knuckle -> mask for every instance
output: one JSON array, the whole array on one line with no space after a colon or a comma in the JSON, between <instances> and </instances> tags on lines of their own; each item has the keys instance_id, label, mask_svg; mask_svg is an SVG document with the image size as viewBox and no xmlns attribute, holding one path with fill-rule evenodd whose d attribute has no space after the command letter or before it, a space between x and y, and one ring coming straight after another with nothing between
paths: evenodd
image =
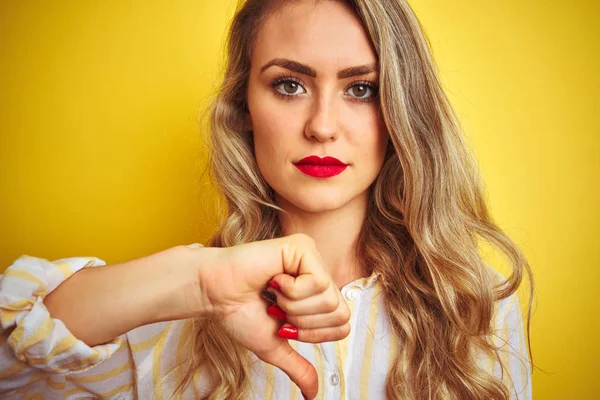
<instances>
[{"instance_id":1,"label":"knuckle","mask_svg":"<svg viewBox=\"0 0 600 400\"><path fill-rule=\"evenodd\" d=\"M350 310L346 305L343 309L344 324L350 321L351 317L351 312Z\"/></svg>"},{"instance_id":2,"label":"knuckle","mask_svg":"<svg viewBox=\"0 0 600 400\"><path fill-rule=\"evenodd\" d=\"M292 316L294 313L294 309L293 305L289 304L281 304L278 300L277 306L282 309L288 318L291 318L291 314Z\"/></svg>"},{"instance_id":3,"label":"knuckle","mask_svg":"<svg viewBox=\"0 0 600 400\"><path fill-rule=\"evenodd\" d=\"M302 233L296 233L290 236L298 243L313 247L313 246L316 247L316 243L314 239L310 236L306 234Z\"/></svg>"},{"instance_id":4,"label":"knuckle","mask_svg":"<svg viewBox=\"0 0 600 400\"><path fill-rule=\"evenodd\" d=\"M278 296L275 304L280 308L287 314L287 313L291 312L289 303L284 299L283 300L282 296Z\"/></svg>"},{"instance_id":5,"label":"knuckle","mask_svg":"<svg viewBox=\"0 0 600 400\"><path fill-rule=\"evenodd\" d=\"M350 326L349 324L345 324L340 328L339 332L341 336L340 335L339 339L342 339L348 336L350 332Z\"/></svg>"},{"instance_id":6,"label":"knuckle","mask_svg":"<svg viewBox=\"0 0 600 400\"><path fill-rule=\"evenodd\" d=\"M288 314L287 318L287 322L292 325L299 329L304 329L308 328L305 317L301 316L289 316Z\"/></svg>"},{"instance_id":7,"label":"knuckle","mask_svg":"<svg viewBox=\"0 0 600 400\"><path fill-rule=\"evenodd\" d=\"M316 336L315 332L312 330L303 330L302 333L302 337L301 339L303 342L316 343L318 342Z\"/></svg>"},{"instance_id":8,"label":"knuckle","mask_svg":"<svg viewBox=\"0 0 600 400\"><path fill-rule=\"evenodd\" d=\"M287 286L285 295L292 300L299 300L299 298L298 291L296 286L292 284L292 285Z\"/></svg>"},{"instance_id":9,"label":"knuckle","mask_svg":"<svg viewBox=\"0 0 600 400\"><path fill-rule=\"evenodd\" d=\"M308 381L310 378L310 364L306 364L304 369L300 374L298 381L299 384L302 385L306 382L307 384L309 383Z\"/></svg>"},{"instance_id":10,"label":"knuckle","mask_svg":"<svg viewBox=\"0 0 600 400\"><path fill-rule=\"evenodd\" d=\"M329 287L332 281L328 278L315 278L315 286L319 293L325 292Z\"/></svg>"},{"instance_id":11,"label":"knuckle","mask_svg":"<svg viewBox=\"0 0 600 400\"><path fill-rule=\"evenodd\" d=\"M337 318L336 322L340 325L345 324L349 321L349 317L347 312L344 310L338 313L337 314Z\"/></svg>"},{"instance_id":12,"label":"knuckle","mask_svg":"<svg viewBox=\"0 0 600 400\"><path fill-rule=\"evenodd\" d=\"M322 336L324 336L324 340L322 341L335 341L339 340L340 337L338 332L336 330L332 329L328 329L326 333Z\"/></svg>"},{"instance_id":13,"label":"knuckle","mask_svg":"<svg viewBox=\"0 0 600 400\"><path fill-rule=\"evenodd\" d=\"M339 304L339 299L336 297L330 297L325 300L324 308L325 307L327 312L332 312L336 310Z\"/></svg>"}]
</instances>

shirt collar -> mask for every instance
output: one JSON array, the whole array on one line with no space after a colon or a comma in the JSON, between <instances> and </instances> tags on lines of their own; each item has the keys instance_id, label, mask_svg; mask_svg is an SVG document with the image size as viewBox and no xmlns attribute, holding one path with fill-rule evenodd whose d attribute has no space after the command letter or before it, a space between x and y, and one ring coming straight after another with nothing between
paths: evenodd
<instances>
[{"instance_id":1,"label":"shirt collar","mask_svg":"<svg viewBox=\"0 0 600 400\"><path fill-rule=\"evenodd\" d=\"M381 274L375 271L373 271L373 273L368 277L366 277L360 278L347 284L346 286L352 286L360 288L362 290L367 289L375 285L379 278Z\"/></svg>"}]
</instances>

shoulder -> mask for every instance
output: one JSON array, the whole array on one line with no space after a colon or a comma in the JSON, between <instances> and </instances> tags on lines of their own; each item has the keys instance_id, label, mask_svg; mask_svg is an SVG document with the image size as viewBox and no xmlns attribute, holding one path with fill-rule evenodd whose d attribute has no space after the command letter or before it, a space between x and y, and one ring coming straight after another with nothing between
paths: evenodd
<instances>
[{"instance_id":1,"label":"shoulder","mask_svg":"<svg viewBox=\"0 0 600 400\"><path fill-rule=\"evenodd\" d=\"M513 323L521 319L521 310L519 298L517 291L502 299L496 300L494 306L494 316L497 326L505 324L509 316L512 317ZM489 276L490 274L490 281L494 287L498 287L505 283L507 280L506 276L491 266L487 265Z\"/></svg>"},{"instance_id":2,"label":"shoulder","mask_svg":"<svg viewBox=\"0 0 600 400\"><path fill-rule=\"evenodd\" d=\"M492 363L494 375L501 380L511 393L511 399L526 400L531 400L532 396L531 377L531 369L528 351L527 338L524 325L523 315L517 290L505 298L497 300L494 304L494 311L492 323L492 340L498 351L498 355L502 361L502 369L498 363ZM494 285L499 285L506 281L506 277L496 270L490 267L490 272Z\"/></svg>"}]
</instances>

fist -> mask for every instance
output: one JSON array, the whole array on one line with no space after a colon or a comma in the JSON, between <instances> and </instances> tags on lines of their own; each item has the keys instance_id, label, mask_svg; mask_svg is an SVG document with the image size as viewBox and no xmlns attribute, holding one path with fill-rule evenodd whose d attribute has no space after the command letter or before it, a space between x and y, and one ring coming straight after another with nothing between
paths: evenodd
<instances>
[{"instance_id":1,"label":"fist","mask_svg":"<svg viewBox=\"0 0 600 400\"><path fill-rule=\"evenodd\" d=\"M281 238L243 244L227 248L207 248L201 264L199 297L206 300L205 309L218 318L232 337L262 360L283 370L308 398L314 398L318 391L318 377L313 365L290 347L287 338L312 343L341 340L350 333L350 311L340 292L328 272L312 238L301 233ZM267 290L276 296L275 302L281 311L279 315L287 321L282 330L282 321L267 315L267 304L261 294L271 280L275 284Z\"/></svg>"}]
</instances>

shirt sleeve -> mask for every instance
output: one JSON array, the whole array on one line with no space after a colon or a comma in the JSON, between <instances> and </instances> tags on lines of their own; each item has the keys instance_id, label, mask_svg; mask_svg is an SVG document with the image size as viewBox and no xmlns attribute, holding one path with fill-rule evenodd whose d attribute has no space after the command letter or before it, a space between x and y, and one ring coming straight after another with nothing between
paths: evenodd
<instances>
[{"instance_id":1,"label":"shirt sleeve","mask_svg":"<svg viewBox=\"0 0 600 400\"><path fill-rule=\"evenodd\" d=\"M520 303L516 292L510 296L498 302L496 312L496 330L495 334L496 346L500 346L499 355L505 368L503 373L498 363L495 367L495 375L504 383L511 393L511 399L524 400L532 400L532 381L530 364Z\"/></svg>"},{"instance_id":2,"label":"shirt sleeve","mask_svg":"<svg viewBox=\"0 0 600 400\"><path fill-rule=\"evenodd\" d=\"M108 343L91 347L79 340L69 331L61 320L52 317L43 302L44 298L64 281L81 269L105 265L104 261L95 257L81 257L65 258L54 261L23 255L12 264L0 277L0 396L23 386L41 372L65 375L84 371L98 365L118 350L124 338L119 337Z\"/></svg>"}]
</instances>

